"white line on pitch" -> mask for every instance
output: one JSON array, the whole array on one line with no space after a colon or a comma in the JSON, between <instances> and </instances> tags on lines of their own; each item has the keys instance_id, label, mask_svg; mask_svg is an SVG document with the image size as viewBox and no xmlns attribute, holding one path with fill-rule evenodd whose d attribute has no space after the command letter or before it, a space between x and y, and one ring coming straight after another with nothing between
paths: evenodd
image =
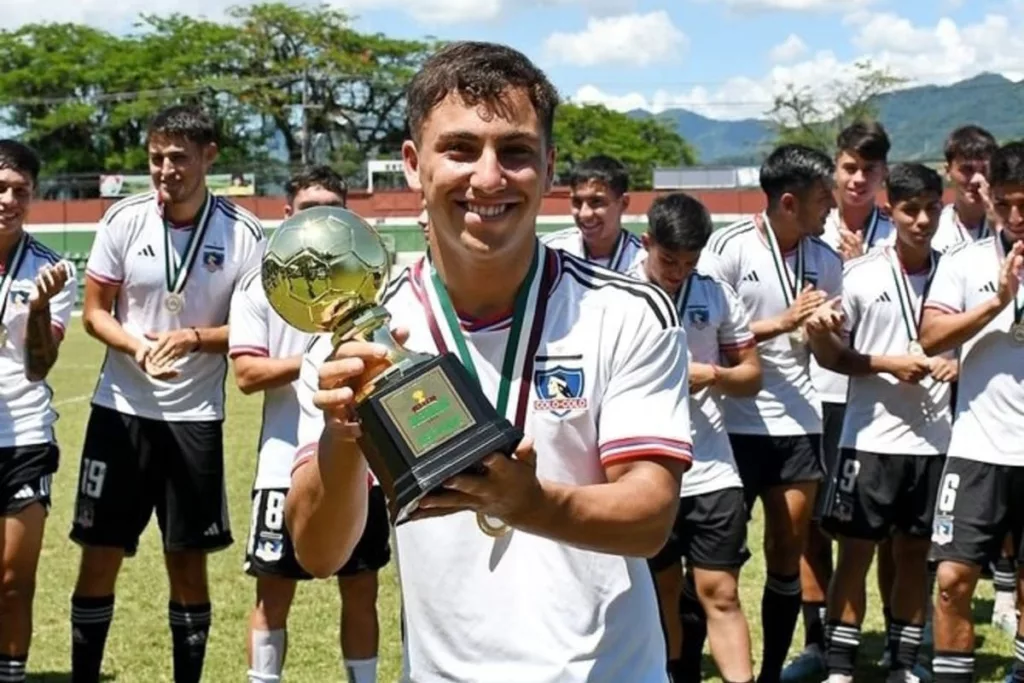
<instances>
[{"instance_id":1,"label":"white line on pitch","mask_svg":"<svg viewBox=\"0 0 1024 683\"><path fill-rule=\"evenodd\" d=\"M63 399L53 402L52 406L55 408L75 403L79 403L90 399L93 394L86 394Z\"/></svg>"}]
</instances>

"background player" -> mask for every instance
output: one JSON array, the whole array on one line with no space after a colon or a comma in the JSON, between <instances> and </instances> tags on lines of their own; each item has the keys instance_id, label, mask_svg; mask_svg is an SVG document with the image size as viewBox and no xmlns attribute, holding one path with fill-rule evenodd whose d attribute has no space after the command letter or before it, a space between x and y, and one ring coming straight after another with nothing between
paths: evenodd
<instances>
[{"instance_id":1,"label":"background player","mask_svg":"<svg viewBox=\"0 0 1024 683\"><path fill-rule=\"evenodd\" d=\"M926 358L917 342L920 313L939 255L930 246L942 206L942 180L936 172L920 164L894 166L888 181L886 209L896 227L895 246L879 248L846 264L841 306L823 306L808 325L816 355L827 368L852 376L840 443L841 455L824 495L823 527L839 539L839 560L830 590L828 664L829 680L836 683L852 682L866 605L865 579L878 543L891 537L895 584L886 588L893 597L888 637L891 664L889 681L916 681L917 656L922 642L928 591L924 582L935 497L950 433L949 383L956 378L956 361L950 357ZM831 321L841 321L843 343L833 334Z\"/></svg>"},{"instance_id":2,"label":"background player","mask_svg":"<svg viewBox=\"0 0 1024 683\"><path fill-rule=\"evenodd\" d=\"M879 123L858 121L842 130L836 140L835 196L837 207L829 214L822 239L837 251L845 261L859 256L877 246L892 243L893 229L888 217L878 206L876 198L885 181L890 141L884 128ZM819 528L823 486L818 493L801 570L805 649L783 672L782 681L795 681L814 676L820 677L825 671L825 646L824 617L826 593L832 573L832 542ZM832 472L838 459L838 445L847 393L846 376L823 369L812 357L811 376L822 406L822 455L826 476Z\"/></svg>"},{"instance_id":3,"label":"background player","mask_svg":"<svg viewBox=\"0 0 1024 683\"><path fill-rule=\"evenodd\" d=\"M765 557L768 576L762 600L763 656L759 682L772 683L778 681L801 607L800 564L818 484L822 480L820 404L811 381L804 323L820 304L841 291L842 262L838 254L818 237L833 206L834 162L821 152L799 145L783 145L772 152L761 167L760 180L767 202L766 211L738 224L715 231L701 257L701 270L719 277L735 288L753 318L750 328L758 342L763 371L763 388L755 398L725 398L725 422L746 494L748 510L760 496L765 510Z\"/></svg>"},{"instance_id":4,"label":"background player","mask_svg":"<svg viewBox=\"0 0 1024 683\"><path fill-rule=\"evenodd\" d=\"M0 332L0 409L5 417L0 423L0 681L24 682L33 627L33 598L46 518L51 504L51 480L59 465L59 450L53 426L57 419L46 379L56 359L78 294L74 267L23 230L36 187L41 163L35 151L15 140L0 140Z\"/></svg>"},{"instance_id":5,"label":"background player","mask_svg":"<svg viewBox=\"0 0 1024 683\"><path fill-rule=\"evenodd\" d=\"M446 45L428 59L407 90L411 139L403 147L407 181L425 196L430 219L430 256L396 278L383 298L397 326L407 327L409 349L434 352L466 343L461 362L476 369L484 394L528 435L512 459L495 454L483 460L487 475L460 475L447 482L447 492L424 498L417 519L396 529L406 639L403 681L549 682L664 683L668 677L654 585L645 559L661 549L675 520L682 473L691 464L685 336L669 299L658 289L538 243L536 217L553 172L552 126L558 95L544 74L517 50L486 43L462 42ZM353 440L360 427L349 421L351 390L347 383L375 358L376 346L345 344L311 376L317 405L326 409L327 429L312 436L296 465L286 515L300 561L318 573L331 571L344 559L362 515L353 507L363 460ZM567 413L547 388L561 383L575 400ZM332 354L322 337L308 355L309 365ZM499 370L508 350L508 374ZM487 518L501 520L508 528L492 526Z\"/></svg>"},{"instance_id":6,"label":"background player","mask_svg":"<svg viewBox=\"0 0 1024 683\"><path fill-rule=\"evenodd\" d=\"M286 324L269 305L260 278L259 252L232 297L229 342L238 386L243 393L265 392L258 465L253 490L250 535L246 552L246 570L256 576L256 603L249 617L249 683L277 683L281 678L287 647L287 620L298 580L311 578L296 561L283 516L286 493L291 484L290 471L296 449L300 411L317 414L299 379L302 355L313 337ZM366 530L350 561L337 573L342 602L341 647L349 682L354 683L375 683L379 632L376 608L378 586L376 573L390 560L389 523L383 494L377 485L371 493ZM321 166L296 174L286 185L285 217L315 206L346 206L347 187L341 177L330 168Z\"/></svg>"},{"instance_id":7,"label":"background player","mask_svg":"<svg viewBox=\"0 0 1024 683\"><path fill-rule=\"evenodd\" d=\"M953 130L945 142L946 177L955 191L954 201L943 209L938 229L933 240L933 247L942 253L957 244L976 241L991 235L986 218L986 205L984 196L987 186L989 159L998 147L996 140L987 130L975 125L966 125Z\"/></svg>"},{"instance_id":8,"label":"background player","mask_svg":"<svg viewBox=\"0 0 1024 683\"><path fill-rule=\"evenodd\" d=\"M547 234L541 238L544 243L618 272L627 272L640 256L642 249L639 238L622 227L622 217L628 208L630 199L628 171L620 161L606 155L595 155L573 169L568 179L572 212L576 227Z\"/></svg>"},{"instance_id":9,"label":"background player","mask_svg":"<svg viewBox=\"0 0 1024 683\"><path fill-rule=\"evenodd\" d=\"M1022 523L1020 500L1024 493L1024 330L1020 325L1024 312L1020 283L1024 246L1024 143L1010 143L998 149L990 159L989 181L996 235L950 249L940 262L924 311L920 341L930 355L960 348L961 365L951 440L935 511L931 556L938 561L932 668L936 683L973 681L975 640L971 600L983 565L997 557L1007 532L1012 535L1020 554ZM1024 681L1024 637L1017 631L1013 680Z\"/></svg>"},{"instance_id":10,"label":"background player","mask_svg":"<svg viewBox=\"0 0 1024 683\"><path fill-rule=\"evenodd\" d=\"M746 543L747 516L742 485L722 421L721 395L752 396L760 390L761 370L753 335L749 330L749 314L730 285L696 271L695 267L714 226L705 206L685 193L674 193L657 198L648 211L648 229L641 239L647 256L630 271L635 278L656 283L672 297L687 334L689 361L690 411L694 443L694 464L684 477L679 511L668 543L650 563L655 575L668 646L670 675L674 681L700 681L705 625L715 660L724 681L745 682L753 679L748 623L741 609L738 588L739 571L750 555ZM681 558L685 558L688 570L684 589Z\"/></svg>"},{"instance_id":11,"label":"background player","mask_svg":"<svg viewBox=\"0 0 1024 683\"><path fill-rule=\"evenodd\" d=\"M147 139L150 174L155 190L122 200L109 209L99 225L88 263L83 315L85 330L108 347L93 399L83 447L72 539L82 546L82 557L72 601L72 668L75 681L98 681L105 642L113 614L115 584L123 559L132 556L155 508L160 528L170 586L169 619L173 643L175 682L184 683L200 680L211 618L205 554L232 544L224 477L222 430L230 297L242 270L264 236L261 225L253 215L208 191L205 177L217 156L214 122L200 109L177 105L159 113L149 125Z\"/></svg>"}]
</instances>

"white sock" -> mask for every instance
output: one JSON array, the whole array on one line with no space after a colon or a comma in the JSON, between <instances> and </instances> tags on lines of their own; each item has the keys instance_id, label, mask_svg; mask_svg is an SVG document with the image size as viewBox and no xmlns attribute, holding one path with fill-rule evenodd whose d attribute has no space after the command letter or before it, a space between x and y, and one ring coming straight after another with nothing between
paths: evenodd
<instances>
[{"instance_id":1,"label":"white sock","mask_svg":"<svg viewBox=\"0 0 1024 683\"><path fill-rule=\"evenodd\" d=\"M344 660L344 665L348 678L349 683L377 683L377 677L376 673L377 663L377 658L358 660Z\"/></svg>"},{"instance_id":2,"label":"white sock","mask_svg":"<svg viewBox=\"0 0 1024 683\"><path fill-rule=\"evenodd\" d=\"M1016 593L1011 591L995 591L995 598L993 607L993 611L997 613L1006 612L1015 614L1017 606Z\"/></svg>"},{"instance_id":3,"label":"white sock","mask_svg":"<svg viewBox=\"0 0 1024 683\"><path fill-rule=\"evenodd\" d=\"M251 635L252 641L252 664L248 673L249 683L280 683L286 643L286 633L284 629L271 631L264 631L254 630Z\"/></svg>"}]
</instances>

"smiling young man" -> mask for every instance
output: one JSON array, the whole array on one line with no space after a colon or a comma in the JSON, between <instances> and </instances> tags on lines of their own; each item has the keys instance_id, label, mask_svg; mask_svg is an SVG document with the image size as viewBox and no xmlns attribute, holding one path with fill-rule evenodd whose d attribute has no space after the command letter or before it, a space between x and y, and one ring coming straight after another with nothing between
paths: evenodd
<instances>
[{"instance_id":1,"label":"smiling young man","mask_svg":"<svg viewBox=\"0 0 1024 683\"><path fill-rule=\"evenodd\" d=\"M829 592L828 680L832 683L850 683L853 679L866 605L866 576L879 543L890 538L894 564L891 611L888 635L889 683L919 683L914 672L923 635L927 599L927 559L935 499L950 432L950 382L956 379L957 363L951 356L925 358L918 337L920 313L940 256L929 246L941 213L942 181L937 172L918 163L894 166L887 185L887 210L896 228L896 243L847 262L841 303L836 307L823 306L808 325L816 354L824 366L850 377L849 395L839 445L842 453L823 497L823 528L838 538L839 559ZM836 336L822 318L840 316L841 334Z\"/></svg>"},{"instance_id":2,"label":"smiling young man","mask_svg":"<svg viewBox=\"0 0 1024 683\"><path fill-rule=\"evenodd\" d=\"M932 243L936 250L943 252L958 244L977 241L991 235L986 219L986 208L983 193L987 183L989 159L998 147L996 140L987 130L975 125L967 125L955 129L949 136L945 144L946 176L955 191L954 201L943 209L938 229Z\"/></svg>"},{"instance_id":3,"label":"smiling young man","mask_svg":"<svg viewBox=\"0 0 1024 683\"><path fill-rule=\"evenodd\" d=\"M648 212L648 229L641 238L646 255L630 272L635 278L655 283L672 297L686 333L689 352L690 414L693 426L694 464L683 480L679 513L668 544L649 563L655 574L667 642L670 673L674 681L698 681L701 677L702 652L706 633L710 638L711 650L724 682L745 683L753 679L748 622L741 609L738 587L739 571L750 555L746 543L747 514L742 485L722 419L722 396L754 396L761 387L761 369L753 334L749 331L749 314L731 286L697 271L696 263L715 226L704 205L682 192L657 197ZM681 559L686 557L687 571L685 587Z\"/></svg>"},{"instance_id":4,"label":"smiling young man","mask_svg":"<svg viewBox=\"0 0 1024 683\"><path fill-rule=\"evenodd\" d=\"M772 152L761 166L760 181L768 208L751 219L714 232L701 258L701 269L723 280L735 289L752 316L751 329L758 343L763 372L763 389L753 398L728 397L724 398L726 426L746 494L748 510L759 497L765 509L765 551L768 576L762 600L763 654L759 682L778 682L801 608L800 566L817 489L822 477L820 404L810 376L810 353L803 324L822 302L841 291L842 258L818 237L833 206L834 162L825 154L801 145L783 145Z\"/></svg>"},{"instance_id":5,"label":"smiling young man","mask_svg":"<svg viewBox=\"0 0 1024 683\"><path fill-rule=\"evenodd\" d=\"M20 683L26 680L25 668L33 631L33 596L46 519L51 503L51 480L59 465L59 451L54 426L58 416L51 403L52 391L45 381L55 362L78 293L74 267L26 232L24 227L38 179L40 160L32 148L13 140L0 140L0 406L5 418L0 424L0 681Z\"/></svg>"},{"instance_id":6,"label":"smiling young man","mask_svg":"<svg viewBox=\"0 0 1024 683\"><path fill-rule=\"evenodd\" d=\"M284 502L291 483L290 470L298 442L300 413L314 410L309 393L299 379L302 356L312 337L286 324L270 306L260 280L260 252L256 253L232 297L229 342L238 387L244 393L264 392L264 404L257 469L253 486L250 531L245 563L246 571L256 577L256 602L249 616L249 683L278 683L281 679L287 648L287 620L298 582L312 578L298 565L284 522ZM351 559L336 573L342 602L340 637L344 665L351 683L376 683L379 628L376 608L379 570L390 561L389 522L384 495L379 485L371 490L366 529ZM317 166L296 174L286 184L285 217L316 206L345 207L347 188L342 178L329 167Z\"/></svg>"},{"instance_id":7,"label":"smiling young man","mask_svg":"<svg viewBox=\"0 0 1024 683\"><path fill-rule=\"evenodd\" d=\"M575 227L543 235L542 240L547 246L564 250L573 255L618 272L627 272L642 255L642 247L637 236L622 227L622 217L630 203L628 170L621 162L607 155L597 155L588 159L572 170L569 178L570 198Z\"/></svg>"},{"instance_id":8,"label":"smiling young man","mask_svg":"<svg viewBox=\"0 0 1024 683\"><path fill-rule=\"evenodd\" d=\"M994 235L950 249L940 262L926 305L921 330L921 343L930 355L959 349L961 363L951 440L940 486L933 524L931 557L938 562L937 576L938 594L934 610L934 653L932 668L936 683L964 683L973 680L975 643L971 601L983 565L996 558L1007 533L1015 539L1018 563L1024 550L1019 499L1024 495L1024 348L1024 291L1020 286L1024 256L1024 142L1003 145L991 156L988 183L996 223ZM1024 638L1018 625L1013 681L1024 681Z\"/></svg>"},{"instance_id":9,"label":"smiling young man","mask_svg":"<svg viewBox=\"0 0 1024 683\"><path fill-rule=\"evenodd\" d=\"M159 113L148 126L147 147L153 191L124 199L108 209L99 226L88 262L83 317L85 330L108 347L94 395L83 448L71 539L82 546L81 563L71 604L73 679L87 683L99 681L104 646L114 610L114 587L124 558L135 555L139 539L155 509L161 532L170 588L169 613L176 683L200 680L211 618L205 555L232 544L226 499L222 435L230 297L243 266L256 251L264 233L258 220L244 210L209 192L205 178L217 155L214 123L204 112L189 106L174 106Z\"/></svg>"},{"instance_id":10,"label":"smiling young man","mask_svg":"<svg viewBox=\"0 0 1024 683\"><path fill-rule=\"evenodd\" d=\"M415 519L395 530L403 604L404 682L437 683L444 681L563 683L666 683L666 657L653 581L645 559L662 549L675 519L682 474L691 461L686 338L671 302L661 290L539 243L535 221L553 172L552 126L558 95L544 74L518 51L490 43L460 42L445 46L428 59L407 90L410 139L402 146L408 183L424 195L431 226L429 255L393 280L382 299L411 351L434 353L450 349L472 370L496 408L528 435L511 458L494 453L483 461L486 474L458 474L439 493L424 498ZM362 342L345 343L333 355L325 337L308 352L303 370L326 417L326 428L313 430L297 457L285 512L300 563L317 576L328 575L345 561L362 526L366 496L366 465L355 441L360 425L351 421L351 386L384 349Z\"/></svg>"}]
</instances>

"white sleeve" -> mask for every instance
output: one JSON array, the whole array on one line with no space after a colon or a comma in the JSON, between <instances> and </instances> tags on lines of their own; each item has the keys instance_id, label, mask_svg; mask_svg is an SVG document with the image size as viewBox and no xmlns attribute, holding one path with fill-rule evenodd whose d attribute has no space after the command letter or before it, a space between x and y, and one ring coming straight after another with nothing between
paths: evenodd
<instances>
[{"instance_id":1,"label":"white sleeve","mask_svg":"<svg viewBox=\"0 0 1024 683\"><path fill-rule=\"evenodd\" d=\"M87 276L104 284L113 285L120 285L124 279L124 270L125 258L123 241L126 229L120 224L124 219L119 220L120 214L115 214L113 218L109 219L105 216L98 225L87 263L86 270Z\"/></svg>"},{"instance_id":2,"label":"white sleeve","mask_svg":"<svg viewBox=\"0 0 1024 683\"><path fill-rule=\"evenodd\" d=\"M69 270L69 277L61 291L56 294L49 302L51 326L57 334L58 339L63 339L70 322L71 315L78 299L78 276L75 266L69 261L62 262Z\"/></svg>"},{"instance_id":3,"label":"white sleeve","mask_svg":"<svg viewBox=\"0 0 1024 683\"><path fill-rule=\"evenodd\" d=\"M723 323L719 329L718 334L719 349L723 351L736 350L756 346L754 334L750 331L750 314L733 287L720 281L715 283L719 288L724 309Z\"/></svg>"},{"instance_id":4,"label":"white sleeve","mask_svg":"<svg viewBox=\"0 0 1024 683\"><path fill-rule=\"evenodd\" d=\"M229 357L234 358L245 355L265 357L269 357L268 322L269 305L262 287L259 270L251 270L240 279L231 297L229 320Z\"/></svg>"},{"instance_id":5,"label":"white sleeve","mask_svg":"<svg viewBox=\"0 0 1024 683\"><path fill-rule=\"evenodd\" d=\"M735 289L738 285L737 267L731 262L734 260L733 251L726 251L720 254L705 248L699 257L697 269L702 272L727 283Z\"/></svg>"},{"instance_id":6,"label":"white sleeve","mask_svg":"<svg viewBox=\"0 0 1024 683\"><path fill-rule=\"evenodd\" d=\"M927 299L924 306L947 313L960 313L965 311L965 287L963 274L960 265L966 260L960 256L965 252L954 252L954 254L948 254L941 256L929 290Z\"/></svg>"},{"instance_id":7,"label":"white sleeve","mask_svg":"<svg viewBox=\"0 0 1024 683\"><path fill-rule=\"evenodd\" d=\"M599 408L598 419L599 451L602 465L607 466L632 460L653 457L669 458L685 462L688 468L692 461L692 443L688 388L688 355L685 331L673 315L667 326L660 322L654 310L649 306L638 307L638 315L631 315L624 329L636 332L621 335L614 347L609 378ZM667 309L672 310L671 303L662 295Z\"/></svg>"},{"instance_id":8,"label":"white sleeve","mask_svg":"<svg viewBox=\"0 0 1024 683\"><path fill-rule=\"evenodd\" d=\"M860 322L860 309L855 293L855 280L847 277L844 281L841 303L841 308L844 318L840 334L842 339L849 343Z\"/></svg>"}]
</instances>

